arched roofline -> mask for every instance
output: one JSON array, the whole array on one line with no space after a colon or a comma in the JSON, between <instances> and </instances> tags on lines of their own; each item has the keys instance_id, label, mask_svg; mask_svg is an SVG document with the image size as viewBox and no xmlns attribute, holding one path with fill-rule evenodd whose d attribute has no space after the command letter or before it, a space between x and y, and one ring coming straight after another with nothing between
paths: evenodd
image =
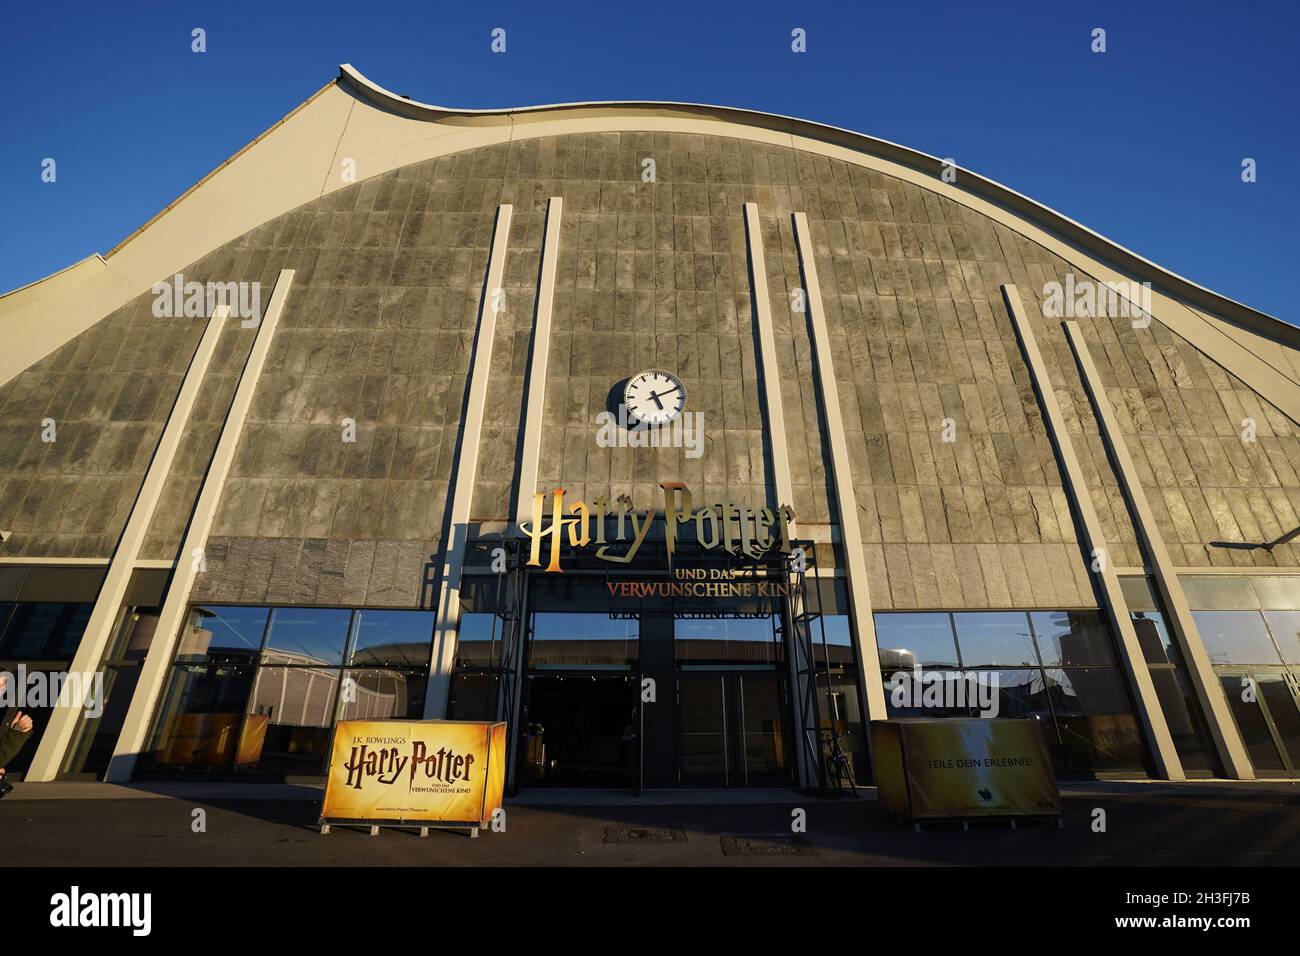
<instances>
[{"instance_id":1,"label":"arched roofline","mask_svg":"<svg viewBox=\"0 0 1300 956\"><path fill-rule=\"evenodd\" d=\"M885 139L810 120L744 108L670 101L595 101L487 109L458 108L424 103L396 94L369 79L349 63L340 65L339 81L368 103L401 116L448 125L487 126L534 122L563 114L574 117L589 116L676 114L712 119L817 140L903 165L940 180L944 160ZM1281 319L1251 307L1198 284L1097 233L1073 219L994 180L959 166L956 187L977 195L1027 219L1143 281L1147 281L1188 302L1295 347L1300 347L1300 329Z\"/></svg>"}]
</instances>

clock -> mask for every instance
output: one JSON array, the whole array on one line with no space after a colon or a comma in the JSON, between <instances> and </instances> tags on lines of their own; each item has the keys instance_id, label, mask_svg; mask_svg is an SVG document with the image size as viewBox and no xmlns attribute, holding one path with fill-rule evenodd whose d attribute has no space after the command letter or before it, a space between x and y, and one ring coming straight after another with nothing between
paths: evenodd
<instances>
[{"instance_id":1,"label":"clock","mask_svg":"<svg viewBox=\"0 0 1300 956\"><path fill-rule=\"evenodd\" d=\"M660 370L648 370L633 375L627 382L624 389L624 403L630 416L640 423L648 425L663 425L675 419L684 408L686 397L686 388L674 374Z\"/></svg>"}]
</instances>

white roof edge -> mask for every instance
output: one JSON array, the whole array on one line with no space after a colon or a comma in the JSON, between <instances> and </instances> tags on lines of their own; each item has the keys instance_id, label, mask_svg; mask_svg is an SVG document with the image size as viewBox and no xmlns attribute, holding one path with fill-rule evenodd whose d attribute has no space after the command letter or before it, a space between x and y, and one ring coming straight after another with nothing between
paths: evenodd
<instances>
[{"instance_id":1,"label":"white roof edge","mask_svg":"<svg viewBox=\"0 0 1300 956\"><path fill-rule=\"evenodd\" d=\"M553 111L591 109L676 109L703 111L769 126L778 125L812 138L848 141L883 158L939 175L944 167L942 159L885 139L819 122L746 108L671 101L593 101L488 109L455 108L419 102L394 93L373 82L351 64L339 66L339 77L370 103L411 118L445 121L456 117L509 120L516 115ZM1160 283L1168 291L1260 333L1300 349L1300 327L1203 286L1148 259L1055 210L992 179L959 166L959 185L1028 217L1066 239L1104 257L1141 278Z\"/></svg>"},{"instance_id":2,"label":"white roof edge","mask_svg":"<svg viewBox=\"0 0 1300 956\"><path fill-rule=\"evenodd\" d=\"M97 260L100 265L106 265L105 257L101 253L95 252L47 275L5 292L0 293L0 299L17 294L34 287L58 278L91 262Z\"/></svg>"}]
</instances>

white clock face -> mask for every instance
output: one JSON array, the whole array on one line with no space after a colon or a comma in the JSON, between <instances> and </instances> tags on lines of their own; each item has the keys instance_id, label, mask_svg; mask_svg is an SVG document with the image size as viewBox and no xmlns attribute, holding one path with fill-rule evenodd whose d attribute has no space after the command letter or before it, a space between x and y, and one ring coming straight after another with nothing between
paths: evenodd
<instances>
[{"instance_id":1,"label":"white clock face","mask_svg":"<svg viewBox=\"0 0 1300 956\"><path fill-rule=\"evenodd\" d=\"M684 408L686 397L686 388L676 376L662 370L651 370L638 373L629 379L624 389L624 401L630 416L639 422L649 425L660 425L672 421Z\"/></svg>"}]
</instances>

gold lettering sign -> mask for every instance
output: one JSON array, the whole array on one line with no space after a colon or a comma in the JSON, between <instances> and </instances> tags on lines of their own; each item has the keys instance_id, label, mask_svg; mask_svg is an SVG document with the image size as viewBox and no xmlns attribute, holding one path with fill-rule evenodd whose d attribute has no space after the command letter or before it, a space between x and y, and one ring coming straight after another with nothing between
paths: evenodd
<instances>
[{"instance_id":1,"label":"gold lettering sign","mask_svg":"<svg viewBox=\"0 0 1300 956\"><path fill-rule=\"evenodd\" d=\"M559 555L565 537L571 547L586 547L594 541L596 557L612 563L629 564L639 552L659 512L653 506L637 512L627 494L617 497L615 510L610 514L608 497L594 500L594 511L580 500L566 506L564 488L555 488L551 494L550 519L546 526L546 494L535 494L531 522L519 522L519 529L531 542L528 566L541 567L543 541L549 545L548 572L562 572ZM682 482L666 482L660 484L664 494L663 513L667 554L670 561L684 529L692 530L695 542L709 551L720 547L731 554L757 559L774 550L787 554L791 553L790 527L796 517L788 504L775 509L752 507L726 499L695 509L690 489ZM606 515L616 519L614 545L606 542Z\"/></svg>"}]
</instances>

